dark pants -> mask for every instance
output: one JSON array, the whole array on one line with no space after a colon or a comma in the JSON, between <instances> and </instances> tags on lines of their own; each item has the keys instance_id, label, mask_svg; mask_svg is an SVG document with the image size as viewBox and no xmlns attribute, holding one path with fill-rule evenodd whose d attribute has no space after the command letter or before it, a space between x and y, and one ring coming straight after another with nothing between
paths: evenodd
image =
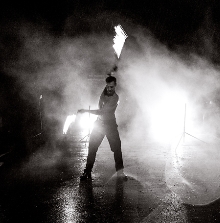
<instances>
[{"instance_id":1,"label":"dark pants","mask_svg":"<svg viewBox=\"0 0 220 223\"><path fill-rule=\"evenodd\" d=\"M111 150L114 154L115 165L116 171L118 171L124 168L123 163L121 147L121 142L119 134L117 127L118 127L115 120L112 121L107 123L104 123L100 121L96 121L94 127L90 136L89 145L88 157L87 158L86 171L90 172L92 170L95 160L98 149L105 136L106 136L110 145Z\"/></svg>"}]
</instances>

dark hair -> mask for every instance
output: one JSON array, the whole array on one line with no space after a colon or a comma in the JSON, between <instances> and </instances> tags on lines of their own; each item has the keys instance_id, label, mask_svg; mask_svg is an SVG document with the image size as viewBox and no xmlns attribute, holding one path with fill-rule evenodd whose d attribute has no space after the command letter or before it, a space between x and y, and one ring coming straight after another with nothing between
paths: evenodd
<instances>
[{"instance_id":1,"label":"dark hair","mask_svg":"<svg viewBox=\"0 0 220 223\"><path fill-rule=\"evenodd\" d=\"M116 85L117 83L117 81L115 77L111 76L110 76L106 78L106 83L115 82Z\"/></svg>"}]
</instances>

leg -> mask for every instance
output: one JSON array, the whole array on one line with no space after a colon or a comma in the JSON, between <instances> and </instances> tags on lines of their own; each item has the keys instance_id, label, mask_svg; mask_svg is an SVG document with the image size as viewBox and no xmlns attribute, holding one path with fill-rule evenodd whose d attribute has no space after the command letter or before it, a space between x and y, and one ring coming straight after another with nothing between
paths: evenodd
<instances>
[{"instance_id":1,"label":"leg","mask_svg":"<svg viewBox=\"0 0 220 223\"><path fill-rule=\"evenodd\" d=\"M100 145L105 135L101 132L101 130L98 125L95 125L95 126L90 136L89 145L89 149L87 159L86 167L83 174L80 178L82 179L80 180L91 179L91 172L95 161L96 155L98 148Z\"/></svg>"},{"instance_id":2,"label":"leg","mask_svg":"<svg viewBox=\"0 0 220 223\"><path fill-rule=\"evenodd\" d=\"M114 154L115 163L115 167L117 172L124 169L122 155L121 146L121 142L119 134L117 127L117 125L113 126L112 126L106 130L106 136L109 142L111 150Z\"/></svg>"},{"instance_id":3,"label":"leg","mask_svg":"<svg viewBox=\"0 0 220 223\"><path fill-rule=\"evenodd\" d=\"M98 129L94 129L91 134L90 136L88 152L86 168L87 171L91 172L92 169L95 161L97 150L98 152L98 147L99 147L105 135L97 130Z\"/></svg>"}]
</instances>

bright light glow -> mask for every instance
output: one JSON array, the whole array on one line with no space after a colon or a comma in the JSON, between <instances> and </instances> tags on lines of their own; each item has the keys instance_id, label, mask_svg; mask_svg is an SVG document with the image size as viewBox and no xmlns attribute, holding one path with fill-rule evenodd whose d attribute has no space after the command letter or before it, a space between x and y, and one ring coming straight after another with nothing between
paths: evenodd
<instances>
[{"instance_id":1,"label":"bright light glow","mask_svg":"<svg viewBox=\"0 0 220 223\"><path fill-rule=\"evenodd\" d=\"M182 132L183 132L184 128L184 121L185 109L186 101L185 97L181 94L177 92L171 92L164 95L163 96L160 101L158 101L152 110L151 117L151 131L155 137L162 141L166 140L170 140L173 137Z\"/></svg>"},{"instance_id":2,"label":"bright light glow","mask_svg":"<svg viewBox=\"0 0 220 223\"><path fill-rule=\"evenodd\" d=\"M93 128L94 122L96 121L97 117L97 115L86 113L82 115L79 122L81 128L85 129L83 130L87 130L91 131Z\"/></svg>"},{"instance_id":3,"label":"bright light glow","mask_svg":"<svg viewBox=\"0 0 220 223\"><path fill-rule=\"evenodd\" d=\"M69 128L70 124L74 122L76 118L76 115L72 114L74 115L71 115L67 116L66 120L64 124L63 130L63 134L67 134L67 132Z\"/></svg>"},{"instance_id":4,"label":"bright light glow","mask_svg":"<svg viewBox=\"0 0 220 223\"><path fill-rule=\"evenodd\" d=\"M123 47L125 41L128 36L127 35L123 29L121 25L116 26L114 27L115 29L116 35L114 36L113 41L114 42L113 47L118 58L119 58Z\"/></svg>"},{"instance_id":5,"label":"bright light glow","mask_svg":"<svg viewBox=\"0 0 220 223\"><path fill-rule=\"evenodd\" d=\"M93 128L94 122L96 121L97 117L97 115L89 114L90 113L86 113L79 116L79 121L76 123L78 123L80 128L82 128L82 130L91 131ZM69 127L74 121L75 123L76 117L76 115L72 114L74 115L71 115L67 116L66 120L64 124L63 130L63 134L67 134Z\"/></svg>"}]
</instances>

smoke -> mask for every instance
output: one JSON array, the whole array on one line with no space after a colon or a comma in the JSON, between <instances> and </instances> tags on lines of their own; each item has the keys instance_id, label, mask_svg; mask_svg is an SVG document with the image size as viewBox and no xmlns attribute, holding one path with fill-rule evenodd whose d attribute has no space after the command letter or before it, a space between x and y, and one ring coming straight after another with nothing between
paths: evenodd
<instances>
[{"instance_id":1,"label":"smoke","mask_svg":"<svg viewBox=\"0 0 220 223\"><path fill-rule=\"evenodd\" d=\"M109 14L104 13L93 19L84 19L84 27L80 27L80 23L76 23L75 16L69 17L66 21L63 34L53 35L48 24L36 24L25 21L19 21L4 27L5 33L0 35L2 39L7 39L7 36L13 37L13 51L6 40L1 45L2 51L7 57L3 67L5 73L16 78L18 84L21 88L20 97L42 111L44 119L43 123L46 130L52 129L55 135L62 134L63 126L67 115L76 114L78 109L91 106L91 110L97 108L98 99L104 87L106 75L115 63L115 55L112 47L113 41L113 25L121 24L128 36L125 43L118 66L118 86L117 91L120 97L120 102L116 114L123 143L136 144L145 143L151 140L161 141L177 134L183 130L184 110L185 103L187 107L187 128L194 131L203 122L203 118L208 114L210 101L215 101L214 109L219 109L213 93L219 90L218 82L219 78L218 67L214 66L211 61L195 53L195 49L190 49L184 46L176 46L175 50L170 50L166 45L161 43L149 30L118 15L112 14L113 19L109 20ZM206 127L216 133L217 125L210 126L208 119ZM211 119L211 123L217 123L212 115L207 116ZM206 41L206 47L212 46L211 41ZM77 33L81 28L85 31ZM204 45L201 41L200 49Z\"/></svg>"},{"instance_id":2,"label":"smoke","mask_svg":"<svg viewBox=\"0 0 220 223\"><path fill-rule=\"evenodd\" d=\"M212 64L210 60L201 57L190 49L186 50L185 46L180 46L176 51L172 51L154 38L151 33L143 28L139 29L135 29L127 31L129 38L127 39L123 53L123 61L121 65L122 69L120 72L120 79L129 96L127 100L130 104L126 110L128 112L132 111L133 115L132 119L128 119L129 125L129 130L124 136L124 140L129 144L133 142L144 143L154 140L161 142L168 141L182 132L184 125L184 115L186 115L185 123L187 130L193 133L204 130L207 133L217 134L218 128L218 121L219 119L218 106L216 94L219 90L219 72L218 67ZM215 105L211 108L209 104L211 100L215 100ZM215 114L210 113L212 109ZM205 119L205 115L209 113Z\"/></svg>"},{"instance_id":3,"label":"smoke","mask_svg":"<svg viewBox=\"0 0 220 223\"><path fill-rule=\"evenodd\" d=\"M97 108L98 98L94 99L92 95L99 95L102 91L104 86L99 88L94 88L92 79L96 78L101 79L103 84L107 73L114 64L114 53L112 49L112 36L106 33L96 34L94 33L82 35L80 34L73 37L69 37L65 35L55 36L49 32L46 25L42 27L32 23L22 22L14 31L12 35L17 37L15 41L19 43L19 47L15 48L16 56L12 62L9 58L4 68L4 72L16 78L17 84L21 86L20 97L29 102L36 105L40 104L40 108L35 108L42 110L44 121L51 121L48 123L58 122L63 124L67 115L76 114L77 110L81 108L89 108L87 107ZM58 129L62 135L62 127ZM98 84L100 85L100 80Z\"/></svg>"},{"instance_id":4,"label":"smoke","mask_svg":"<svg viewBox=\"0 0 220 223\"><path fill-rule=\"evenodd\" d=\"M54 35L49 29L48 24L39 25L25 21L18 21L14 24L4 25L5 33L0 34L3 40L1 47L5 54L4 73L16 79L15 85L10 87L20 89L19 96L24 102L32 106L35 111L26 111L26 123L23 123L28 136L28 141L35 140L34 136L41 131L37 123L32 120L31 112L38 114L40 111L42 116L43 132L48 136L47 141L43 147L38 148L38 152L33 150L33 143L29 143L27 148L30 152L34 152L27 164L23 165L25 169L31 167L39 169L39 163L42 168L42 172L49 171L53 167L60 164L63 154L57 146L57 142L62 136L63 132L63 128L67 115L76 115L78 109L90 107L92 109L98 108L98 99L105 85L105 79L107 74L114 64L115 60L114 52L112 47L113 41L113 36L106 32L98 33L80 33L73 36L64 34ZM7 41L7 36L11 37L11 42L13 49L9 47L10 45ZM67 27L72 22L68 20ZM75 28L73 23L72 29Z\"/></svg>"}]
</instances>

